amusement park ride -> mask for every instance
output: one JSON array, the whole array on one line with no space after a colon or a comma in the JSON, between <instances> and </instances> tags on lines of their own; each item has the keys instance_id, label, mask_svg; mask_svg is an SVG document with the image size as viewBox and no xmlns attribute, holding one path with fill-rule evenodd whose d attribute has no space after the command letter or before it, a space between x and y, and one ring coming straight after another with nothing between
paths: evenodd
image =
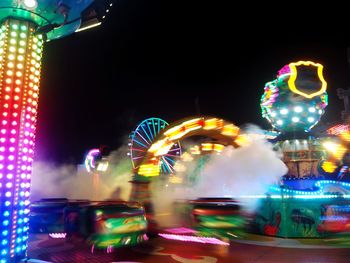
<instances>
[{"instance_id":1,"label":"amusement park ride","mask_svg":"<svg viewBox=\"0 0 350 263\"><path fill-rule=\"evenodd\" d=\"M134 173L131 179L132 188L129 201L122 204L115 202L108 203L107 222L115 222L108 233L99 232L96 227L97 221L107 203L93 202L87 205L82 201L71 200L63 204L59 219L64 221L66 210L76 212L80 222L89 222L89 231L74 231L93 240L93 246L109 250L114 247L133 245L146 240L145 232L150 236L162 230L158 225L153 207L151 183L157 178L167 178L166 184L194 186L211 155L220 155L227 146L238 148L250 145L254 139L263 137L273 145L274 150L282 153L282 160L288 168L288 173L280 175L280 183L268 186L264 195L254 195L236 196L234 192L231 197L201 198L180 203L174 202L174 210L182 217L184 226L194 228L197 236L228 238L238 238L245 231L272 236L297 238L302 237L326 237L332 233L350 232L350 184L344 181L347 173L347 154L350 137L349 124L340 124L329 128L326 135L313 132L312 128L319 122L328 103L327 84L323 77L323 65L309 61L299 61L285 66L279 71L275 80L266 83L261 100L262 113L275 130L258 134L245 132L231 122L218 118L204 116L181 120L170 125L160 118L150 118L141 122L130 135L129 151ZM100 173L108 169L108 163L99 150L95 149L88 153L85 164L87 171L98 178ZM246 198L253 198L259 201L259 206L254 213L247 214L238 201ZM129 216L120 216L124 214L133 215L133 209L137 210L137 219L132 227L136 232L130 229L123 230L123 221L130 222ZM180 145L185 138L200 138L197 143L186 149ZM165 238L195 239L194 236L182 236L158 233ZM33 209L40 209L48 203L33 203ZM186 170L189 162L195 163L195 170ZM142 207L134 207L138 202ZM90 211L90 217L84 211ZM147 225L141 218L147 219Z\"/></svg>"},{"instance_id":2,"label":"amusement park ride","mask_svg":"<svg viewBox=\"0 0 350 263\"><path fill-rule=\"evenodd\" d=\"M41 219L54 210L61 227L59 231L66 231L69 236L80 233L96 247L107 248L136 244L148 239L146 233L154 221L150 184L155 177L168 176L170 183L178 184L185 183L194 184L210 154L220 154L228 145L237 148L249 145L254 137L227 120L206 116L184 119L170 125L162 119L150 118L142 121L130 135L129 152L133 167L132 189L129 202L111 201L94 202L87 200L41 200L30 206L30 191L38 101L42 50L45 42L57 39L101 24L112 5L109 1L95 0L76 1L72 0L1 0L0 5L0 99L1 103L0 152L0 263L17 262L26 258L30 216L33 224L43 223ZM348 173L350 133L349 124L345 123L329 128L327 136L319 136L313 132L313 128L320 120L328 104L327 83L323 76L323 65L310 61L301 61L285 65L278 73L276 79L266 83L261 100L262 115L270 122L275 131L258 135L269 139L273 138L274 149L282 153L284 162L288 168L288 173L281 176L280 183L269 187L264 196L249 196L260 200L260 207L252 217L249 226L250 231L266 235L288 237L323 237L330 233L350 231L350 184L342 181ZM190 214L195 219L194 226L202 230L206 228L222 233L246 226L240 214L240 205L235 199L211 199L189 200ZM94 177L94 188L98 188L99 174L108 170L108 162L97 148L88 153L85 163L86 169ZM203 156L196 172L182 177L178 175L185 167L180 163L191 162L197 156ZM202 141L188 149L183 149L181 141L200 135ZM342 92L342 96L347 100L347 92Z\"/></svg>"},{"instance_id":3,"label":"amusement park ride","mask_svg":"<svg viewBox=\"0 0 350 263\"><path fill-rule=\"evenodd\" d=\"M0 225L0 262L17 262L26 256L28 237L29 205L31 177L34 152L34 143L37 113L41 64L41 59L44 43L101 24L113 3L102 0L87 0L83 1L67 0L1 0L0 5L0 86L1 114L0 163L1 171L0 178L1 182Z\"/></svg>"}]
</instances>

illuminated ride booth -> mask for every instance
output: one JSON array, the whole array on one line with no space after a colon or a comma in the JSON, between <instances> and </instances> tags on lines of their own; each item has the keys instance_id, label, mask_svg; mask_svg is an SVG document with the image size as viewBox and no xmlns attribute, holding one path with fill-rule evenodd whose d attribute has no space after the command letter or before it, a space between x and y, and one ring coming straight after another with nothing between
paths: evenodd
<instances>
[{"instance_id":1,"label":"illuminated ride booth","mask_svg":"<svg viewBox=\"0 0 350 263\"><path fill-rule=\"evenodd\" d=\"M36 122L37 114L42 54L44 42L52 40L101 24L109 7L108 1L100 1L88 0L84 1L64 0L59 1L53 0L0 0L0 125L0 193L1 197L0 210L0 262L17 262L26 256L28 236L28 220L30 191Z\"/></svg>"},{"instance_id":2,"label":"illuminated ride booth","mask_svg":"<svg viewBox=\"0 0 350 263\"><path fill-rule=\"evenodd\" d=\"M350 183L335 180L331 175L341 168L350 138L348 131L342 134L343 141L337 137L325 136L319 136L311 130L319 121L328 103L326 88L327 84L323 77L323 68L321 64L308 61L301 61L284 66L279 72L276 79L267 83L261 101L262 114L280 134L279 139L274 148L283 154L283 160L288 168L288 173L282 177L280 185L271 186L266 197L262 197L250 229L255 232L273 236L290 237L322 237L330 234L350 230Z\"/></svg>"}]
</instances>

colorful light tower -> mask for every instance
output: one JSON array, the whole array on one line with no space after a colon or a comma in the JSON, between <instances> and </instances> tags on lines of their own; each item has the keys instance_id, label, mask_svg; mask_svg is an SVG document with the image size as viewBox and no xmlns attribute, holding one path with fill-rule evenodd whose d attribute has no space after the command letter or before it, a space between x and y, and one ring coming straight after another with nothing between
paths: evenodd
<instances>
[{"instance_id":1,"label":"colorful light tower","mask_svg":"<svg viewBox=\"0 0 350 263\"><path fill-rule=\"evenodd\" d=\"M102 1L87 0L83 1L65 0L0 0L0 7L0 263L11 262L17 262L26 257L28 233L28 220L32 164L34 156L34 144L38 102L42 52L44 42L62 37L100 24L109 8L112 4Z\"/></svg>"}]
</instances>

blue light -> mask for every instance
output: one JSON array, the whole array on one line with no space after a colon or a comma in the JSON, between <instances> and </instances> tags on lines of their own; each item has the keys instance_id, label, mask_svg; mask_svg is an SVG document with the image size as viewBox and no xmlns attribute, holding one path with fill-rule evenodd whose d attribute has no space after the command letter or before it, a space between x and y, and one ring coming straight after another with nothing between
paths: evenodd
<instances>
[{"instance_id":1,"label":"blue light","mask_svg":"<svg viewBox=\"0 0 350 263\"><path fill-rule=\"evenodd\" d=\"M2 214L6 217L10 215L9 211L6 211Z\"/></svg>"},{"instance_id":2,"label":"blue light","mask_svg":"<svg viewBox=\"0 0 350 263\"><path fill-rule=\"evenodd\" d=\"M3 223L4 226L8 226L9 224L9 220L4 220Z\"/></svg>"},{"instance_id":3,"label":"blue light","mask_svg":"<svg viewBox=\"0 0 350 263\"><path fill-rule=\"evenodd\" d=\"M7 253L7 251L8 250L5 249L1 250L1 254L4 255L8 254Z\"/></svg>"},{"instance_id":4,"label":"blue light","mask_svg":"<svg viewBox=\"0 0 350 263\"><path fill-rule=\"evenodd\" d=\"M8 235L8 231L7 230L3 230L5 231L2 231L2 235L4 236Z\"/></svg>"},{"instance_id":5,"label":"blue light","mask_svg":"<svg viewBox=\"0 0 350 263\"><path fill-rule=\"evenodd\" d=\"M6 201L5 204L5 206L8 206L12 203L10 201Z\"/></svg>"},{"instance_id":6,"label":"blue light","mask_svg":"<svg viewBox=\"0 0 350 263\"><path fill-rule=\"evenodd\" d=\"M3 239L1 243L3 245L9 244L7 243L9 242L5 239Z\"/></svg>"}]
</instances>

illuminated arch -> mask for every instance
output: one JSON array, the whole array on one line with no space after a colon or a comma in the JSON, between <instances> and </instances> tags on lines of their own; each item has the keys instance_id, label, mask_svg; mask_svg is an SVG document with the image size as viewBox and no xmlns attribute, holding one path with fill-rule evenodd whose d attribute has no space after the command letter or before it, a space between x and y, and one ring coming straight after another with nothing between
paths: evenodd
<instances>
[{"instance_id":1,"label":"illuminated arch","mask_svg":"<svg viewBox=\"0 0 350 263\"><path fill-rule=\"evenodd\" d=\"M187 119L171 125L161 133L150 147L142 163L137 171L137 174L146 177L158 176L160 173L160 160L163 155L167 154L176 141L184 139L192 136L203 135L217 140L224 145L231 145L235 147L240 147L249 143L248 137L240 133L239 127L225 120L211 117L196 117L198 118Z\"/></svg>"}]
</instances>

